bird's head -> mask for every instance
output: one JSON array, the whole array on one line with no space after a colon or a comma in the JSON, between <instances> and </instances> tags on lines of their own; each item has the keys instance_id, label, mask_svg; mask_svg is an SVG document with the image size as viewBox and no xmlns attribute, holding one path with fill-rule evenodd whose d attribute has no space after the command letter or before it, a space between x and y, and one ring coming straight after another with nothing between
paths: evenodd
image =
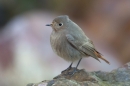
<instances>
[{"instance_id":1,"label":"bird's head","mask_svg":"<svg viewBox=\"0 0 130 86\"><path fill-rule=\"evenodd\" d=\"M45 26L50 26L54 29L52 30L58 31L64 29L68 27L69 17L66 15L61 15L63 16L59 16L55 18L52 22L52 24L48 24Z\"/></svg>"}]
</instances>

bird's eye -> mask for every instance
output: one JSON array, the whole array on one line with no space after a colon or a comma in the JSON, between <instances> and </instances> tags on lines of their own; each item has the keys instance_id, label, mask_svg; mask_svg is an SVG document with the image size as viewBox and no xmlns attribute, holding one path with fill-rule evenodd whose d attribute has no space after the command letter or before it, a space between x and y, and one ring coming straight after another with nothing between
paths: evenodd
<instances>
[{"instance_id":1,"label":"bird's eye","mask_svg":"<svg viewBox=\"0 0 130 86\"><path fill-rule=\"evenodd\" d=\"M64 23L59 23L59 26L62 26L63 24Z\"/></svg>"}]
</instances>

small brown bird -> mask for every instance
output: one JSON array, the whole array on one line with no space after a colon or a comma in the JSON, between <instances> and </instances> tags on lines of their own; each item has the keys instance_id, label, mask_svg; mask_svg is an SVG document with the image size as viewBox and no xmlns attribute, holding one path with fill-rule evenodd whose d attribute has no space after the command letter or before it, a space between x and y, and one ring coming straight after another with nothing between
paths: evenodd
<instances>
[{"instance_id":1,"label":"small brown bird","mask_svg":"<svg viewBox=\"0 0 130 86\"><path fill-rule=\"evenodd\" d=\"M69 18L67 15L57 16L53 21L52 24L48 24L45 26L51 26L53 30L51 34L50 40L51 44L52 47L55 53L59 56L68 61L71 61L72 62L70 66L66 69L70 69L74 61L79 60L77 65L75 69L72 73L73 74L75 73L80 62L83 57L87 57L90 56L94 58L99 61L100 61L99 58L103 60L107 63L109 64L109 63L106 59L101 56L101 55L95 48L92 41L88 38L79 26L71 20Z\"/></svg>"}]
</instances>

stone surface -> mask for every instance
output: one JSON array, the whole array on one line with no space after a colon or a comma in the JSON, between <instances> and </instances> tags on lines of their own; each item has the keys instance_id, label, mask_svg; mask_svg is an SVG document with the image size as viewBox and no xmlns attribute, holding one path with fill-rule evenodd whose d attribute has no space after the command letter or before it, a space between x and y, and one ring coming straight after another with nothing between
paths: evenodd
<instances>
[{"instance_id":1,"label":"stone surface","mask_svg":"<svg viewBox=\"0 0 130 86\"><path fill-rule=\"evenodd\" d=\"M91 72L87 72L83 69L79 70L76 70L79 72L77 72L72 76L68 74L70 72L74 70L74 68L72 68L69 70L67 70L63 72L59 75L53 78L55 79L51 80L45 80L41 82L36 84L31 84L33 83L26 85L29 86L130 86L130 63L128 63L126 64L121 67L110 72L98 71Z\"/></svg>"}]
</instances>

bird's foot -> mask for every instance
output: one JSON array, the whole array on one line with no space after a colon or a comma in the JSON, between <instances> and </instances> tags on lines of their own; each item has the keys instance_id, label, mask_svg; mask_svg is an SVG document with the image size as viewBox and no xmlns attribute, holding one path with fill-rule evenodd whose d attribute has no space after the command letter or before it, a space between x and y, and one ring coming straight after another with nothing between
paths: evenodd
<instances>
[{"instance_id":1,"label":"bird's foot","mask_svg":"<svg viewBox=\"0 0 130 86\"><path fill-rule=\"evenodd\" d=\"M64 71L69 71L72 67L70 65L69 67L61 72L62 73L66 72Z\"/></svg>"},{"instance_id":2,"label":"bird's foot","mask_svg":"<svg viewBox=\"0 0 130 86\"><path fill-rule=\"evenodd\" d=\"M76 72L80 71L76 68L75 67L72 71L68 72L68 75L73 76Z\"/></svg>"}]
</instances>

